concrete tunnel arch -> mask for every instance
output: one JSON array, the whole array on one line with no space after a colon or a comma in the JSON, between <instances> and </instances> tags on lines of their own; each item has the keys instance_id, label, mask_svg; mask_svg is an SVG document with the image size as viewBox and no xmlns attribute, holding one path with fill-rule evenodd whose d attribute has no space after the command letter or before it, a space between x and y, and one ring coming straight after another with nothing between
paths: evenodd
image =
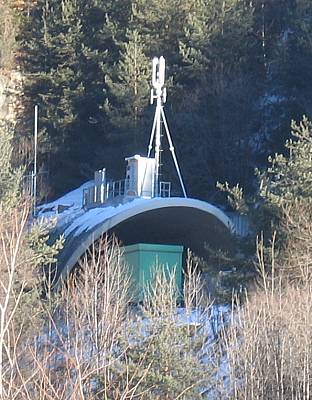
<instances>
[{"instance_id":1,"label":"concrete tunnel arch","mask_svg":"<svg viewBox=\"0 0 312 400\"><path fill-rule=\"evenodd\" d=\"M144 199L140 198L124 204L120 204L115 207L106 207L94 208L86 211L56 233L65 235L65 245L59 255L56 274L56 280L65 279L80 259L90 247L95 242L106 233L115 234L124 245L140 243L177 244L190 248L198 254L202 256L206 244L216 248L227 248L231 246L232 242L233 225L231 221L221 210L209 203L191 198L160 198Z\"/></svg>"}]
</instances>

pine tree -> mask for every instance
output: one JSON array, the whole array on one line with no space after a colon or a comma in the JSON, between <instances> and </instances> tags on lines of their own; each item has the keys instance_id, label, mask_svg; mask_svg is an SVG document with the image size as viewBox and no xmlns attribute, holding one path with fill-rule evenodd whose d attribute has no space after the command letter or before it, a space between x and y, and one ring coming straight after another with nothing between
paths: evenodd
<instances>
[{"instance_id":1,"label":"pine tree","mask_svg":"<svg viewBox=\"0 0 312 400\"><path fill-rule=\"evenodd\" d=\"M244 69L250 44L249 37L252 27L253 8L241 0L232 0L228 1L220 0L198 0L196 6L196 12L189 15L185 29L185 36L184 40L180 42L180 52L185 62L193 67L188 69L188 73L203 84L207 85L207 89L213 91L218 94L223 93L228 83L228 79L235 79L235 74Z\"/></svg>"},{"instance_id":2,"label":"pine tree","mask_svg":"<svg viewBox=\"0 0 312 400\"><path fill-rule=\"evenodd\" d=\"M116 69L111 77L107 77L107 82L110 92L111 102L106 104L106 109L113 125L122 132L124 142L127 142L126 134L133 136L128 139L137 147L144 110L148 103L149 93L149 84L151 72L150 61L144 54L145 48L145 44L142 37L137 30L131 31L127 31L127 42L121 45L121 50L120 59Z\"/></svg>"},{"instance_id":3,"label":"pine tree","mask_svg":"<svg viewBox=\"0 0 312 400\"><path fill-rule=\"evenodd\" d=\"M309 201L312 197L312 124L305 116L299 125L292 121L292 138L286 141L285 147L287 151L287 155L277 154L269 158L269 167L264 173L260 175L261 181L261 196L274 206L281 207L283 204L295 202L295 201L305 199Z\"/></svg>"},{"instance_id":4,"label":"pine tree","mask_svg":"<svg viewBox=\"0 0 312 400\"><path fill-rule=\"evenodd\" d=\"M21 53L26 80L25 125L19 132L32 132L32 113L34 102L40 105L40 162L52 173L54 189L58 192L69 188L92 174L93 169L106 165L116 177L121 172L122 158L131 151L139 151L146 142L142 137L150 130L151 120L148 105L150 78L150 60L155 56L165 55L166 61L166 86L170 88L166 110L171 132L177 145L178 156L183 158L183 168L194 195L207 198L214 190L216 180L240 181L245 187L251 183L255 164L264 163L270 148L279 149L287 130L290 117L311 113L310 57L311 53L311 6L309 0L247 0L38 0L31 8L24 7ZM278 100L274 105L266 105L273 93ZM64 169L68 170L69 179L65 181L63 174Z\"/></svg>"},{"instance_id":5,"label":"pine tree","mask_svg":"<svg viewBox=\"0 0 312 400\"><path fill-rule=\"evenodd\" d=\"M311 115L312 105L311 101L312 89L312 74L311 70L312 50L312 5L310 1L304 0L299 0L291 9L286 26L281 36L277 46L279 58L278 66L280 74L277 78L282 87L282 94L289 98L291 118L299 117L303 114Z\"/></svg>"},{"instance_id":6,"label":"pine tree","mask_svg":"<svg viewBox=\"0 0 312 400\"><path fill-rule=\"evenodd\" d=\"M198 171L196 188L203 186L202 182L206 182L204 192L214 187L216 178L226 177L231 180L237 180L245 182L252 174L250 150L248 146L248 137L251 133L251 115L258 88L254 78L257 66L257 60L250 58L250 51L256 53L255 41L252 37L254 7L241 0L224 1L220 0L197 0L194 12L189 15L184 31L184 36L180 43L180 52L183 62L178 74L179 81L182 86L182 93L187 94L185 102L192 112L193 124L198 124L199 128L192 138L193 147L201 149L203 162L196 161L194 168Z\"/></svg>"},{"instance_id":7,"label":"pine tree","mask_svg":"<svg viewBox=\"0 0 312 400\"><path fill-rule=\"evenodd\" d=\"M218 184L219 189L228 194L228 200L233 208L244 214L248 214L255 228L255 232L263 235L266 243L270 241L276 231L280 239L277 248L284 247L286 240L294 240L300 243L300 229L305 230L311 235L312 177L312 124L305 116L299 124L292 120L291 129L291 138L286 141L284 145L283 153L276 153L268 158L268 166L261 171L257 169L258 185L256 194L250 198L243 195L243 190L237 185L232 188L227 184ZM300 215L301 211L308 215ZM309 238L309 247L311 241Z\"/></svg>"},{"instance_id":8,"label":"pine tree","mask_svg":"<svg viewBox=\"0 0 312 400\"><path fill-rule=\"evenodd\" d=\"M178 49L179 41L183 33L183 27L189 14L194 11L194 0L190 1L184 0L134 0L132 7L133 13L132 26L140 31L148 45L148 51L147 55L150 57L164 55L168 61L168 65L173 64L179 60Z\"/></svg>"},{"instance_id":9,"label":"pine tree","mask_svg":"<svg viewBox=\"0 0 312 400\"><path fill-rule=\"evenodd\" d=\"M23 66L29 78L26 85L26 92L30 103L36 102L40 104L41 120L41 141L42 161L47 163L54 178L54 186L58 192L78 182L85 173L89 174L94 167L90 165L85 172L85 167L94 156L97 146L96 141L102 141L103 131L107 122L101 106L104 102L106 94L104 76L107 69L106 62L111 57L110 50L107 46L114 42L109 37L108 31L111 26L107 10L107 3L104 9L100 1L88 2L84 0L40 0L26 21L24 30L29 31L24 42ZM63 182L63 172L65 168L71 176L72 182Z\"/></svg>"}]
</instances>

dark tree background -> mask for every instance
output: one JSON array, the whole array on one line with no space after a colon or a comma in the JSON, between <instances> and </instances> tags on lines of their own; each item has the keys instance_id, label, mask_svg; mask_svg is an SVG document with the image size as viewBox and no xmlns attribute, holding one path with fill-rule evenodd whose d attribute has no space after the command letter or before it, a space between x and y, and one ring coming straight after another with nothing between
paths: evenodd
<instances>
[{"instance_id":1,"label":"dark tree background","mask_svg":"<svg viewBox=\"0 0 312 400\"><path fill-rule=\"evenodd\" d=\"M154 109L149 104L152 56L164 55L167 63L167 77L168 99L166 107L167 117L188 190L190 195L213 201L221 201L215 187L216 181L228 181L232 184L238 183L252 192L254 180L254 168L265 165L268 155L280 150L290 130L290 119L300 119L303 114L312 117L312 2L307 0L50 0L39 0L22 12L19 40L19 63L25 75L25 110L19 135L23 137L31 132L31 110L36 102L40 107L40 169L49 171L49 196L58 195L91 178L94 170L106 166L112 179L123 177L124 157L136 153L144 154L149 138ZM175 180L174 170L164 145L164 175Z\"/></svg>"}]
</instances>

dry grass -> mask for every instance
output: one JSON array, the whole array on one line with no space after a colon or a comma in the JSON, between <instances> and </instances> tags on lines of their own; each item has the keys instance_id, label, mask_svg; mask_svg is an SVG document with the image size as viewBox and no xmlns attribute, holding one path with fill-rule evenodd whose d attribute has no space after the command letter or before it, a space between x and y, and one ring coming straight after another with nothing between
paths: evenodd
<instances>
[{"instance_id":1,"label":"dry grass","mask_svg":"<svg viewBox=\"0 0 312 400\"><path fill-rule=\"evenodd\" d=\"M258 247L258 257L260 277L259 285L255 293L250 296L246 295L243 306L237 299L233 300L232 320L230 326L224 329L223 338L223 344L228 363L229 379L226 383L225 398L239 400L251 400L256 399L271 400L309 400L312 395L312 288L310 280L301 275L299 281L294 281L292 274L290 281L286 278L284 270L282 274L277 274L274 256L274 246L272 251L271 268L269 272L265 264L263 247L261 243Z\"/></svg>"},{"instance_id":2,"label":"dry grass","mask_svg":"<svg viewBox=\"0 0 312 400\"><path fill-rule=\"evenodd\" d=\"M312 199L303 199L301 200L297 200L283 207L283 211L284 217L282 221L282 229L286 234L287 239L281 262L283 271L291 280L296 282L300 281L305 282L312 281Z\"/></svg>"},{"instance_id":3,"label":"dry grass","mask_svg":"<svg viewBox=\"0 0 312 400\"><path fill-rule=\"evenodd\" d=\"M15 323L21 301L26 284L26 280L19 273L19 266L22 261L23 236L27 220L28 210L25 206L21 211L10 211L0 208L0 399L9 399L13 398L14 388L16 377L16 368L18 357L17 351L22 330L22 326L17 327Z\"/></svg>"},{"instance_id":4,"label":"dry grass","mask_svg":"<svg viewBox=\"0 0 312 400\"><path fill-rule=\"evenodd\" d=\"M174 274L169 275L162 270L155 277L155 282L141 306L134 313L129 292L131 287L129 274L123 262L118 244L114 239L103 239L86 255L77 271L56 294L49 289L43 297L34 291L34 297L29 289L34 287L34 261L25 239L28 217L28 207L19 210L11 210L10 215L1 213L0 234L1 249L0 266L1 270L0 327L0 400L37 400L162 399L196 399L203 384L203 371L209 371L201 361L205 346L205 338L197 329L190 331L177 324L177 293ZM200 281L195 269L190 267L185 287L188 312L199 305ZM210 367L209 378L213 374Z\"/></svg>"},{"instance_id":5,"label":"dry grass","mask_svg":"<svg viewBox=\"0 0 312 400\"><path fill-rule=\"evenodd\" d=\"M243 301L234 298L231 323L224 325L221 338L216 335L209 347L201 322L209 323L209 305L204 298L200 277L189 258L184 289L186 316L190 316L194 309L200 310L201 323L193 325L180 326L177 316L177 293L174 276L163 270L156 274L154 284L148 291L139 313L129 306L131 285L128 272L122 261L120 250L116 241L104 239L85 257L79 270L56 294L48 291L45 297L29 296L29 280L33 279L31 253L26 245L24 235L27 225L28 207L5 214L0 210L0 382L0 400L85 400L114 399L167 400L201 398L200 392L205 392L208 398L242 400L308 400L312 397L312 285L308 268L310 264L310 228L306 214L299 216L303 229L300 237L297 220L287 220L287 226L294 229L282 258L276 261L273 241L269 266L266 264L263 244L258 245L259 285L252 295L247 295ZM219 348L221 369L227 370L224 379L213 364L216 359L215 348ZM289 261L279 274L280 262L284 258ZM293 253L287 256L291 248Z\"/></svg>"}]
</instances>

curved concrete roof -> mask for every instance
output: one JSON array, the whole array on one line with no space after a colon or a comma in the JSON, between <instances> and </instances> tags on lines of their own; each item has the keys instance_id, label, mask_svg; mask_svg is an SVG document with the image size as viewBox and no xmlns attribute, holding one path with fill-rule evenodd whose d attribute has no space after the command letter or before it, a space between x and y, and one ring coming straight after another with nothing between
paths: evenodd
<instances>
[{"instance_id":1,"label":"curved concrete roof","mask_svg":"<svg viewBox=\"0 0 312 400\"><path fill-rule=\"evenodd\" d=\"M94 208L85 211L67 224L57 228L57 234L65 234L65 245L59 256L57 271L57 279L65 278L88 248L105 233L114 233L126 245L136 243L156 243L181 244L194 250L197 254L201 253L207 243L211 246L222 248L226 247L230 241L230 233L234 230L230 219L218 208L206 202L189 198L173 198L135 199L124 204Z\"/></svg>"}]
</instances>

